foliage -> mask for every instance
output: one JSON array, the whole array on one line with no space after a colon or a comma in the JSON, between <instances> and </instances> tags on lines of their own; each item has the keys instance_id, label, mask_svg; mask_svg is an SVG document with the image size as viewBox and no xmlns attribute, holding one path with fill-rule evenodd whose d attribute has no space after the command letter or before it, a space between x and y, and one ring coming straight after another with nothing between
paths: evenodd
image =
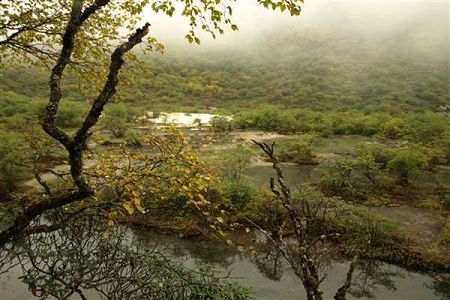
<instances>
[{"instance_id":1,"label":"foliage","mask_svg":"<svg viewBox=\"0 0 450 300\"><path fill-rule=\"evenodd\" d=\"M184 205L191 205L199 209L210 204L203 194L208 187L211 177L206 167L195 154L190 151L187 137L182 133L171 127L165 135L158 137L149 135L145 138L143 143L151 149L152 155L139 151L130 151L125 148L121 148L121 155L117 156L112 153L103 153L98 156L101 161L95 170L94 178L99 178L93 183L99 188L103 186L113 187L120 203L122 210L129 214L133 214L136 210L144 214L147 206L152 205L144 201L171 201L168 195L178 194L178 198L185 199Z\"/></svg>"},{"instance_id":2,"label":"foliage","mask_svg":"<svg viewBox=\"0 0 450 300\"><path fill-rule=\"evenodd\" d=\"M238 212L251 203L253 199L257 193L252 187L244 182L240 181L232 180L223 180L220 185L220 189L222 198L221 201L221 205L230 212Z\"/></svg>"},{"instance_id":3,"label":"foliage","mask_svg":"<svg viewBox=\"0 0 450 300\"><path fill-rule=\"evenodd\" d=\"M14 191L20 183L21 180L25 179L28 174L28 170L31 164L31 158L29 155L30 150L20 135L13 133L9 133L0 131L0 140L2 141L0 144L0 198L5 198L10 193Z\"/></svg>"},{"instance_id":4,"label":"foliage","mask_svg":"<svg viewBox=\"0 0 450 300\"><path fill-rule=\"evenodd\" d=\"M442 229L440 238L442 243L450 247L450 217L447 217L447 219L445 223L443 228Z\"/></svg>"},{"instance_id":5,"label":"foliage","mask_svg":"<svg viewBox=\"0 0 450 300\"><path fill-rule=\"evenodd\" d=\"M108 130L112 133L114 137L124 137L127 131L130 127L130 123L134 118L134 114L133 107L124 103L120 103L116 104L112 104L105 108L104 116L102 118L100 125L101 126Z\"/></svg>"},{"instance_id":6,"label":"foliage","mask_svg":"<svg viewBox=\"0 0 450 300\"><path fill-rule=\"evenodd\" d=\"M392 149L389 152L390 158L387 164L387 168L392 172L397 175L397 179L400 184L405 186L409 184L412 173L417 170L425 166L427 162L427 158L424 154L420 149L409 147L406 148Z\"/></svg>"},{"instance_id":7,"label":"foliage","mask_svg":"<svg viewBox=\"0 0 450 300\"><path fill-rule=\"evenodd\" d=\"M212 163L219 174L222 177L226 180L233 181L238 181L241 179L243 171L250 165L250 160L252 155L252 151L250 149L240 146L236 148L231 150L223 151L217 155L214 159Z\"/></svg>"},{"instance_id":8,"label":"foliage","mask_svg":"<svg viewBox=\"0 0 450 300\"><path fill-rule=\"evenodd\" d=\"M221 282L225 279L215 274L214 269L191 270L179 265L163 255L158 249L149 249L144 246L126 241L130 234L126 230L113 226L108 226L102 218L92 216L92 211L87 211L84 216L68 220L63 229L48 233L41 233L30 237L18 244L10 256L16 255L21 262L27 261L32 263L22 263L24 272L20 279L27 284L32 294L42 299L47 299L51 297L66 299L75 294L79 294L83 300L87 297L83 293L90 290L96 290L102 299L186 299L190 298L209 299L249 299L250 295L249 291L233 283ZM52 218L56 223L64 216L60 215Z\"/></svg>"},{"instance_id":9,"label":"foliage","mask_svg":"<svg viewBox=\"0 0 450 300\"><path fill-rule=\"evenodd\" d=\"M435 164L439 159L442 154L440 149L422 146L410 143L401 145L394 145L390 147L376 142L360 144L356 146L356 152L357 158L354 166L374 185L378 184L377 176L384 175L386 170L395 175L397 183L405 186L409 184L412 176L416 171L427 166Z\"/></svg>"},{"instance_id":10,"label":"foliage","mask_svg":"<svg viewBox=\"0 0 450 300\"><path fill-rule=\"evenodd\" d=\"M362 173L372 184L377 185L377 177L380 173L382 167L386 167L387 159L384 158L386 149L385 147L377 143L362 143L356 146L356 153L357 157L355 166L360 169Z\"/></svg>"},{"instance_id":11,"label":"foliage","mask_svg":"<svg viewBox=\"0 0 450 300\"><path fill-rule=\"evenodd\" d=\"M448 138L446 136L449 129L449 125L448 118L440 114L429 111L418 114L408 113L403 116L390 119L383 124L380 133L380 137L395 139L405 139L416 143L432 145L440 143L442 138Z\"/></svg>"},{"instance_id":12,"label":"foliage","mask_svg":"<svg viewBox=\"0 0 450 300\"><path fill-rule=\"evenodd\" d=\"M352 178L352 173L354 169L354 164L346 158L339 158L333 161L328 160L323 163L320 168L322 174L320 182L321 189L330 194L343 197L345 199L353 201L360 201L365 200L365 196L362 191L358 190L360 189L354 185Z\"/></svg>"},{"instance_id":13,"label":"foliage","mask_svg":"<svg viewBox=\"0 0 450 300\"><path fill-rule=\"evenodd\" d=\"M129 131L128 129L125 139L126 143L135 147L141 147L142 145L142 133L137 130L134 130L130 129Z\"/></svg>"},{"instance_id":14,"label":"foliage","mask_svg":"<svg viewBox=\"0 0 450 300\"><path fill-rule=\"evenodd\" d=\"M281 161L294 162L298 164L313 164L317 163L316 156L313 152L314 150L314 144L317 138L314 134L305 134L292 141L287 143L280 148L278 156Z\"/></svg>"},{"instance_id":15,"label":"foliage","mask_svg":"<svg viewBox=\"0 0 450 300\"><path fill-rule=\"evenodd\" d=\"M233 127L233 123L227 118L223 116L217 115L213 117L211 121L211 125L214 130L215 131L220 132L224 132L231 131Z\"/></svg>"},{"instance_id":16,"label":"foliage","mask_svg":"<svg viewBox=\"0 0 450 300\"><path fill-rule=\"evenodd\" d=\"M62 102L56 118L56 124L62 127L67 128L71 128L80 126L83 122L88 108L85 104L75 101L66 101L68 100ZM42 116L42 113L38 115Z\"/></svg>"},{"instance_id":17,"label":"foliage","mask_svg":"<svg viewBox=\"0 0 450 300\"><path fill-rule=\"evenodd\" d=\"M403 118L397 117L389 120L382 124L380 134L384 137L394 139L398 139L406 135L406 128L407 121Z\"/></svg>"},{"instance_id":18,"label":"foliage","mask_svg":"<svg viewBox=\"0 0 450 300\"><path fill-rule=\"evenodd\" d=\"M44 105L43 99L33 99L29 97L22 94L18 94L12 91L6 91L0 90L0 123L3 123L10 127L14 128L19 129L26 123L33 121L37 121L38 115L41 111Z\"/></svg>"},{"instance_id":19,"label":"foliage","mask_svg":"<svg viewBox=\"0 0 450 300\"><path fill-rule=\"evenodd\" d=\"M344 204L340 209L332 226L342 235L343 248L344 252L351 253L359 253L362 257L391 259L393 261L403 261L404 264L412 263L415 258L413 253L408 249L409 239L404 235L398 231L398 225L391 221L377 217L372 214L365 208L355 208Z\"/></svg>"},{"instance_id":20,"label":"foliage","mask_svg":"<svg viewBox=\"0 0 450 300\"><path fill-rule=\"evenodd\" d=\"M384 114L378 113L367 114L360 111L352 111L337 113L332 116L332 130L334 134L349 134L367 136L371 136L379 132L381 124L382 124L384 119L388 117L388 116Z\"/></svg>"},{"instance_id":21,"label":"foliage","mask_svg":"<svg viewBox=\"0 0 450 300\"><path fill-rule=\"evenodd\" d=\"M269 131L277 131L281 133L293 133L297 132L298 128L296 126L294 117L292 114L286 113L279 109L269 106L264 106L259 109L255 110L245 111L238 115L235 120L237 127L243 129L250 128Z\"/></svg>"},{"instance_id":22,"label":"foliage","mask_svg":"<svg viewBox=\"0 0 450 300\"><path fill-rule=\"evenodd\" d=\"M276 198L272 193L266 191L261 193L257 193L246 206L244 211L239 215L243 218L248 219L257 224L263 229L272 232L276 232L286 219L286 213L282 205Z\"/></svg>"}]
</instances>

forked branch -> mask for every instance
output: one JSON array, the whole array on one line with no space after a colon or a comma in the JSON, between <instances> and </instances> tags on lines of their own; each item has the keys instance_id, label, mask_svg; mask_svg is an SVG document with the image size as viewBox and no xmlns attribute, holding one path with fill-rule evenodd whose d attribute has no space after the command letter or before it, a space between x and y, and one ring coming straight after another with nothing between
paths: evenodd
<instances>
[{"instance_id":1,"label":"forked branch","mask_svg":"<svg viewBox=\"0 0 450 300\"><path fill-rule=\"evenodd\" d=\"M64 71L70 61L75 45L75 38L84 22L99 10L110 2L110 0L96 0L83 10L83 0L73 0L70 17L62 39L62 48L50 77L50 95L42 125L45 132L64 146L68 152L71 176L76 187L75 191L70 191L58 196L53 196L48 199L39 199L28 206L23 213L15 218L11 226L6 230L0 233L0 248L12 239L20 235L33 219L49 210L59 208L91 196L94 192L82 175L83 169L83 149L89 135L88 131L95 125L105 105L115 93L118 82L118 74L124 62L123 56L136 46L148 32L150 24L146 24L131 35L128 40L117 47L112 54L108 76L103 88L93 104L83 123L73 137L54 124L62 96L61 87L61 82Z\"/></svg>"}]
</instances>

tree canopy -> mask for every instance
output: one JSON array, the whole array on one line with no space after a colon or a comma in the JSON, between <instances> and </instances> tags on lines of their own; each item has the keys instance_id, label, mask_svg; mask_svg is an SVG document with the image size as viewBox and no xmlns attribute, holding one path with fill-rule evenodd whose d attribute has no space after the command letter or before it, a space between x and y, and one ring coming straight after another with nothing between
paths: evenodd
<instances>
[{"instance_id":1,"label":"tree canopy","mask_svg":"<svg viewBox=\"0 0 450 300\"><path fill-rule=\"evenodd\" d=\"M171 16L175 13L179 13L188 20L190 29L185 38L190 42L201 43L196 33L198 29L208 32L213 36L224 33L223 27L227 26L236 31L238 26L232 23L233 1L210 0L202 1L136 1L84 0L61 1L31 0L29 1L12 1L2 2L3 9L0 18L0 53L4 62L31 62L46 66L52 66L49 85L50 89L49 97L42 120L42 127L47 134L62 145L67 152L70 168L70 172L74 188L31 201L8 229L0 233L0 244L4 244L21 233L34 219L47 211L77 202L95 194L95 189L87 178L83 171L83 156L87 141L91 134L90 130L97 122L105 106L115 94L119 80L119 73L126 58L133 59L132 50L146 38L148 50L163 49L152 36L147 38L151 24L145 21L145 8ZM93 87L99 87L100 91L93 96L89 110L83 118L82 124L72 133L60 128L56 122L62 98L62 79L67 68L71 71L77 71ZM259 4L272 9L287 10L292 15L300 15L302 1L292 0L273 1L269 0L258 0ZM125 40L120 34L121 30L132 31ZM52 190L47 186L45 190L48 194Z\"/></svg>"}]
</instances>

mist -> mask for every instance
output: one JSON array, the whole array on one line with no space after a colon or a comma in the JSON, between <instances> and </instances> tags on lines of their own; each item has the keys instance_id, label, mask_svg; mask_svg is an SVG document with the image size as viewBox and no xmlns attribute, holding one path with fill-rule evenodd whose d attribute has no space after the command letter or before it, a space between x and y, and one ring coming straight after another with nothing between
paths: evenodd
<instances>
[{"instance_id":1,"label":"mist","mask_svg":"<svg viewBox=\"0 0 450 300\"><path fill-rule=\"evenodd\" d=\"M284 32L311 33L350 40L357 39L367 42L372 42L381 46L387 43L398 42L398 47L417 50L426 55L436 55L443 59L448 59L449 51L449 3L445 1L376 1L364 0L342 1L310 1L306 0L301 15L293 18L287 13L275 12L258 5L256 1L234 4L234 21L239 27L239 31L226 30L224 36L218 36L215 40L207 34L201 33L202 46L192 45L186 49L187 41L183 38L189 28L186 20L178 14L171 18L148 11L145 16L152 24L152 34L166 44L168 53L179 50L186 51L207 51L213 49L222 49L226 48L245 49L250 46L265 47L267 42Z\"/></svg>"}]
</instances>

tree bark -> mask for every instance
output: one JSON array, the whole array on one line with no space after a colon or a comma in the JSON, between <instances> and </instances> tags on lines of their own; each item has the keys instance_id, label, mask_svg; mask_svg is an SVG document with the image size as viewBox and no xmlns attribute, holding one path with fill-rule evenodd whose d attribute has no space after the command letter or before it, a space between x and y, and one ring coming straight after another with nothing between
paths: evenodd
<instances>
[{"instance_id":1,"label":"tree bark","mask_svg":"<svg viewBox=\"0 0 450 300\"><path fill-rule=\"evenodd\" d=\"M84 146L89 135L89 130L96 124L105 105L115 93L118 82L118 74L124 62L123 56L135 46L141 42L143 37L147 34L150 24L146 24L141 28L136 30L127 41L117 47L112 54L107 80L102 90L94 102L82 125L73 137L54 124L62 96L61 87L61 81L64 71L70 60L75 45L74 42L76 35L85 21L97 11L110 2L110 0L97 0L83 10L83 0L74 0L71 9L71 15L62 40L62 48L56 64L52 70L49 83L50 87L49 101L46 107L46 113L43 119L42 127L45 132L64 146L69 154L69 161L71 176L76 187L76 190L48 200L41 199L28 206L21 215L17 216L8 229L0 233L0 247L20 235L33 219L49 210L58 208L85 199L95 193L83 176L83 154Z\"/></svg>"}]
</instances>

